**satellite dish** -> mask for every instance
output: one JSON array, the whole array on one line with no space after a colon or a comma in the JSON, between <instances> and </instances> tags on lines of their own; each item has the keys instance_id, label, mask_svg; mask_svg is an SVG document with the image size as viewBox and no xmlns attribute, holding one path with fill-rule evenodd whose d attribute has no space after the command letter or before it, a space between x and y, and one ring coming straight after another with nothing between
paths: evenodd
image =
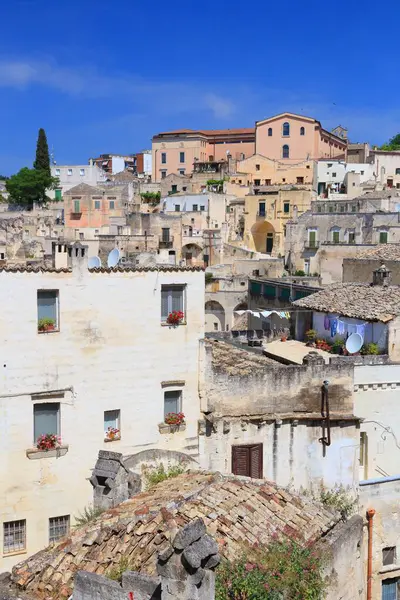
<instances>
[{"instance_id":1,"label":"satellite dish","mask_svg":"<svg viewBox=\"0 0 400 600\"><path fill-rule=\"evenodd\" d=\"M348 338L345 345L347 351L351 354L358 352L361 348L363 344L363 339L361 335L357 333L352 333Z\"/></svg>"},{"instance_id":2,"label":"satellite dish","mask_svg":"<svg viewBox=\"0 0 400 600\"><path fill-rule=\"evenodd\" d=\"M118 263L120 259L120 252L118 248L114 248L108 255L107 264L109 268L113 268L113 267L117 266Z\"/></svg>"},{"instance_id":3,"label":"satellite dish","mask_svg":"<svg viewBox=\"0 0 400 600\"><path fill-rule=\"evenodd\" d=\"M99 257L95 256L93 257L89 257L88 260L88 268L100 268L101 266L101 261Z\"/></svg>"}]
</instances>

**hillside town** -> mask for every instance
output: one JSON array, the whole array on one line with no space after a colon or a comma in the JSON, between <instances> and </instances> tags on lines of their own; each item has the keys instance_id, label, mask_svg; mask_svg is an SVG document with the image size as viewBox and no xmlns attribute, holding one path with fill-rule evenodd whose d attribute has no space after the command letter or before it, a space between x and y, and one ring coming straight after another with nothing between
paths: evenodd
<instances>
[{"instance_id":1,"label":"hillside town","mask_svg":"<svg viewBox=\"0 0 400 600\"><path fill-rule=\"evenodd\" d=\"M39 129L35 162L0 180L0 279L2 372L0 387L1 507L0 597L31 600L66 599L291 600L396 600L400 593L400 413L396 404L400 388L400 134L381 147L352 139L350 123L328 129L314 116L284 112L255 121L254 127L231 129L181 129L153 132L151 148L132 148L133 154L97 154L75 164L59 164L51 149L50 133Z\"/></svg>"}]
</instances>

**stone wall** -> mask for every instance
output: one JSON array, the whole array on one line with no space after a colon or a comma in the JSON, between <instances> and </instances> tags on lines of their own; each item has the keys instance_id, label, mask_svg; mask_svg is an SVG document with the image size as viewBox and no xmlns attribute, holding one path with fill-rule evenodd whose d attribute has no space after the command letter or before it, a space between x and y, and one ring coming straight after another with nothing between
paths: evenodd
<instances>
[{"instance_id":1,"label":"stone wall","mask_svg":"<svg viewBox=\"0 0 400 600\"><path fill-rule=\"evenodd\" d=\"M355 259L347 258L343 260L343 282L349 282L372 283L373 279L373 271L380 267L382 263L382 260L372 259ZM384 263L387 269L391 271L391 283L395 285L400 285L400 261L396 260L384 260Z\"/></svg>"}]
</instances>

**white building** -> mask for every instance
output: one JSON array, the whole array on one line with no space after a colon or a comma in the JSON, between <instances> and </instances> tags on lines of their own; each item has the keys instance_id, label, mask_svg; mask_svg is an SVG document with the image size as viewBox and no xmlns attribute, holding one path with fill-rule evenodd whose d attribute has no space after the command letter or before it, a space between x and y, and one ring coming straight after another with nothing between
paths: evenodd
<instances>
[{"instance_id":1,"label":"white building","mask_svg":"<svg viewBox=\"0 0 400 600\"><path fill-rule=\"evenodd\" d=\"M400 151L392 151L374 150L372 154L374 161L373 165L378 179L380 183L390 188L400 188Z\"/></svg>"},{"instance_id":2,"label":"white building","mask_svg":"<svg viewBox=\"0 0 400 600\"><path fill-rule=\"evenodd\" d=\"M342 187L348 187L347 180L350 173L358 174L357 181L357 192L359 186L369 181L375 180L375 168L374 164L365 163L361 164L355 163L347 163L341 160L325 159L317 161L317 183L318 195L326 195L328 192L333 193L339 193ZM357 193L352 194L353 190L348 189L347 191L350 196Z\"/></svg>"},{"instance_id":3,"label":"white building","mask_svg":"<svg viewBox=\"0 0 400 600\"><path fill-rule=\"evenodd\" d=\"M57 200L61 200L64 193L77 185L84 183L94 186L105 182L107 179L107 174L90 160L90 164L82 165L65 165L61 166L57 165L51 167L51 175L58 178L60 183L59 187L55 190L50 191L49 195Z\"/></svg>"},{"instance_id":4,"label":"white building","mask_svg":"<svg viewBox=\"0 0 400 600\"><path fill-rule=\"evenodd\" d=\"M151 449L184 451L196 460L198 454L199 382L204 321L204 273L197 268L141 269L87 270L87 256L74 257L72 269L30 271L8 268L0 269L2 373L0 385L0 459L2 551L0 555L0 572L9 570L22 559L46 546L74 524L74 518L93 500L92 487L88 480L100 449L110 450L129 455ZM60 448L46 452L36 449L37 437L48 432L61 437ZM165 412L181 412L185 414L185 426L174 432L164 422ZM173 328L166 323L166 317L174 308L184 311L184 323ZM53 319L54 330L45 332L38 331L38 318ZM108 426L121 432L113 442L106 441ZM78 245L71 250L80 254L85 250Z\"/></svg>"}]
</instances>

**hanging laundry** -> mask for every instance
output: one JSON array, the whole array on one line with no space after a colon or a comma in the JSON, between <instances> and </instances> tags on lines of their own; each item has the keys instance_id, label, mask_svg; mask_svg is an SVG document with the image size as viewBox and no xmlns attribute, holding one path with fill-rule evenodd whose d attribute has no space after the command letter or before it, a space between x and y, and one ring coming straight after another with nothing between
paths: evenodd
<instances>
[{"instance_id":1,"label":"hanging laundry","mask_svg":"<svg viewBox=\"0 0 400 600\"><path fill-rule=\"evenodd\" d=\"M345 331L345 323L342 321L338 320L337 330L337 334L340 335L344 335Z\"/></svg>"},{"instance_id":2,"label":"hanging laundry","mask_svg":"<svg viewBox=\"0 0 400 600\"><path fill-rule=\"evenodd\" d=\"M330 320L328 316L326 315L325 314L324 321L324 328L325 330L329 330L330 328Z\"/></svg>"},{"instance_id":3,"label":"hanging laundry","mask_svg":"<svg viewBox=\"0 0 400 600\"><path fill-rule=\"evenodd\" d=\"M335 335L336 335L338 323L338 322L336 318L330 320L330 331L332 339Z\"/></svg>"},{"instance_id":4,"label":"hanging laundry","mask_svg":"<svg viewBox=\"0 0 400 600\"><path fill-rule=\"evenodd\" d=\"M364 342L366 323L360 325L356 325L356 333L358 333L361 337Z\"/></svg>"}]
</instances>

